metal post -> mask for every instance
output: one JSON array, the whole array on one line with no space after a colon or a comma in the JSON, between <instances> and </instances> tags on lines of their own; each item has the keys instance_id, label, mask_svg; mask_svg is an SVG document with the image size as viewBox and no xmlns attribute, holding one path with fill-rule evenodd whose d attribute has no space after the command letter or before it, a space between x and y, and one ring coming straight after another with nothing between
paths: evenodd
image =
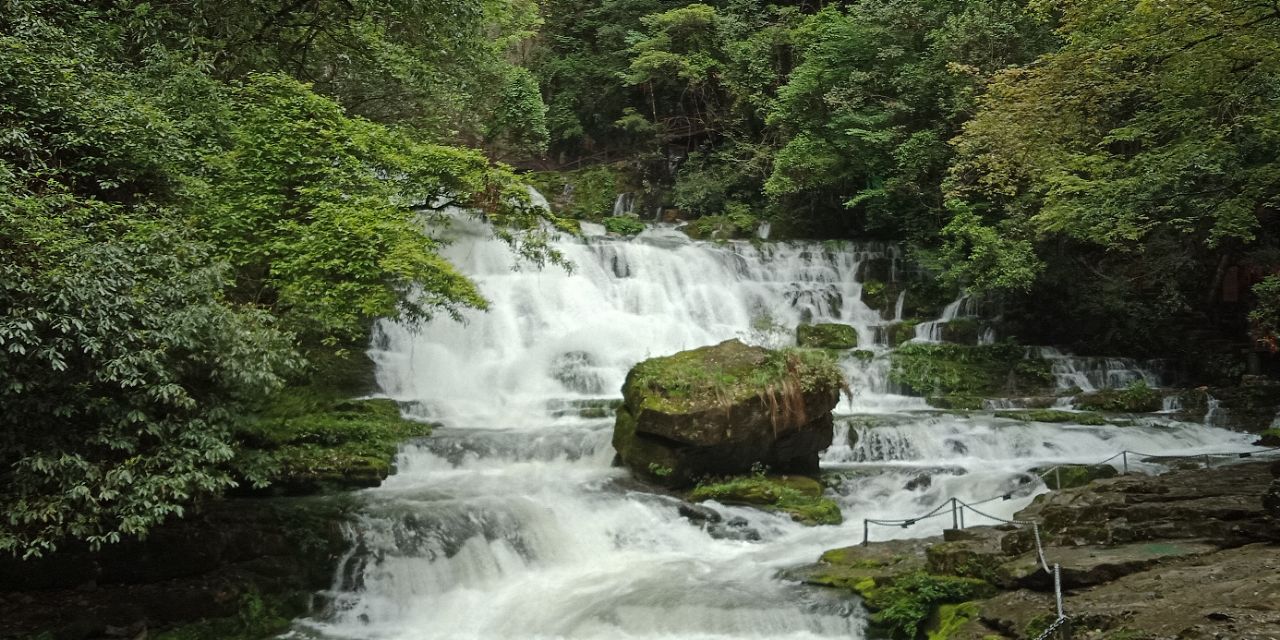
<instances>
[{"instance_id":1,"label":"metal post","mask_svg":"<svg viewBox=\"0 0 1280 640\"><path fill-rule=\"evenodd\" d=\"M1056 599L1057 613L1059 619L1063 618L1063 599L1061 587L1060 565L1056 564L1054 566L1054 586Z\"/></svg>"},{"instance_id":2,"label":"metal post","mask_svg":"<svg viewBox=\"0 0 1280 640\"><path fill-rule=\"evenodd\" d=\"M962 506L959 510L959 514L960 526L961 529L965 528L965 520L964 509Z\"/></svg>"},{"instance_id":3,"label":"metal post","mask_svg":"<svg viewBox=\"0 0 1280 640\"><path fill-rule=\"evenodd\" d=\"M866 519L864 519L864 538L862 544L863 546L867 546L869 543L869 521Z\"/></svg>"},{"instance_id":4,"label":"metal post","mask_svg":"<svg viewBox=\"0 0 1280 640\"><path fill-rule=\"evenodd\" d=\"M1056 490L1062 490L1062 485L1060 475L1060 466L1055 466L1054 469L1056 486L1053 488Z\"/></svg>"},{"instance_id":5,"label":"metal post","mask_svg":"<svg viewBox=\"0 0 1280 640\"><path fill-rule=\"evenodd\" d=\"M954 496L951 500L952 506L953 525L952 529L958 529L959 527L957 500Z\"/></svg>"},{"instance_id":6,"label":"metal post","mask_svg":"<svg viewBox=\"0 0 1280 640\"><path fill-rule=\"evenodd\" d=\"M1122 452L1123 460L1123 473L1127 475L1129 471L1127 458L1128 450Z\"/></svg>"}]
</instances>

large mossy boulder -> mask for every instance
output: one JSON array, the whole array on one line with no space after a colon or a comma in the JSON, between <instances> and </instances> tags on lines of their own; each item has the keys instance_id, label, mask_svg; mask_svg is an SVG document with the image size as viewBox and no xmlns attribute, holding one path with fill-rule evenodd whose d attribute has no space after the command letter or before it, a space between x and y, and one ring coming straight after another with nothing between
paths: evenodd
<instances>
[{"instance_id":1,"label":"large mossy boulder","mask_svg":"<svg viewBox=\"0 0 1280 640\"><path fill-rule=\"evenodd\" d=\"M818 324L804 324L797 327L797 344L801 347L839 350L854 349L859 345L856 329L849 325L834 323L820 323Z\"/></svg>"},{"instance_id":2,"label":"large mossy boulder","mask_svg":"<svg viewBox=\"0 0 1280 640\"><path fill-rule=\"evenodd\" d=\"M762 466L780 473L817 473L819 453L831 444L834 432L831 412L844 385L842 373L826 352L797 349L774 351L730 341L641 362L630 371L623 388L624 404L618 408L613 443L621 463L650 481L673 487L685 487L704 477L742 475Z\"/></svg>"}]
</instances>

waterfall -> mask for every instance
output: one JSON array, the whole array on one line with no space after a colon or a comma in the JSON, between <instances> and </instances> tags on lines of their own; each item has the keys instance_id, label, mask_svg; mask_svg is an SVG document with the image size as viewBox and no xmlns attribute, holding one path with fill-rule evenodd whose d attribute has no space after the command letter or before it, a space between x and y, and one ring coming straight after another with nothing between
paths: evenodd
<instances>
[{"instance_id":1,"label":"waterfall","mask_svg":"<svg viewBox=\"0 0 1280 640\"><path fill-rule=\"evenodd\" d=\"M1031 347L1030 352L1049 361L1059 391L1077 390L1087 392L1103 389L1118 389L1140 382L1150 387L1159 387L1163 385L1163 377L1156 363L1145 363L1129 358L1073 356L1051 347Z\"/></svg>"},{"instance_id":2,"label":"waterfall","mask_svg":"<svg viewBox=\"0 0 1280 640\"><path fill-rule=\"evenodd\" d=\"M970 299L968 295L962 295L954 301L945 306L940 317L935 320L920 323L915 328L915 335L914 340L918 342L938 343L943 341L943 333L945 325L960 316L964 310L966 302Z\"/></svg>"},{"instance_id":3,"label":"waterfall","mask_svg":"<svg viewBox=\"0 0 1280 640\"><path fill-rule=\"evenodd\" d=\"M635 194L630 192L626 192L618 194L612 210L612 216L629 216L633 214L634 207L637 199Z\"/></svg>"},{"instance_id":4,"label":"waterfall","mask_svg":"<svg viewBox=\"0 0 1280 640\"><path fill-rule=\"evenodd\" d=\"M814 561L823 551L860 541L863 518L910 518L953 496L972 501L1007 495L983 508L1007 519L1045 488L1026 469L1044 462L1093 462L1124 448L1181 453L1244 444L1244 436L1196 425L1151 421L1124 427L1022 423L985 414L945 414L927 410L921 399L902 396L889 381L889 349L874 339L888 321L862 303L859 265L876 258L899 259L895 247L869 243L696 243L666 226L654 226L630 241L612 238L585 224L584 236L555 242L574 269L514 270L511 252L480 223L460 219L444 256L474 280L493 308L465 314L462 324L439 318L417 327L384 320L375 329L370 350L384 394L401 402L407 416L444 423L431 437L402 448L394 473L382 486L359 493L360 511L347 529L352 546L315 616L297 621L288 637L303 639L610 640L862 639L867 636L867 615L857 600L778 579L778 570ZM779 514L729 505L709 504L752 536L726 535L679 516L677 498L643 490L624 469L612 467L612 419L600 411L613 405L628 369L642 359L734 338L766 345L791 345L798 323L830 321L853 325L865 350L841 361L858 395L838 407L836 441L823 457L826 484L847 518L842 526L804 527ZM876 531L878 538L938 535L946 519L933 519L912 527ZM1089 367L1075 362L1076 374L1091 382ZM963 299L950 306L950 318L962 312Z\"/></svg>"}]
</instances>

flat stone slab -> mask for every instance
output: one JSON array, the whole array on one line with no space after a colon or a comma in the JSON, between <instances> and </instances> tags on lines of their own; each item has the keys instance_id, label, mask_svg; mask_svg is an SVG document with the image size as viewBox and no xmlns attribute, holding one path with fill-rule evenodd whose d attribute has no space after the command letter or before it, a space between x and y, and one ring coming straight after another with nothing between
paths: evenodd
<instances>
[{"instance_id":1,"label":"flat stone slab","mask_svg":"<svg viewBox=\"0 0 1280 640\"><path fill-rule=\"evenodd\" d=\"M1051 547L1046 550L1047 562L1059 564L1063 587L1070 589L1107 583L1127 575L1148 570L1160 563L1172 559L1202 555L1216 551L1218 547L1206 542L1180 540L1169 542L1153 542L1108 546L1090 545L1075 547ZM1044 571L1035 552L1031 551L1001 565L997 570L997 581L1003 588L1028 588L1036 590L1053 590L1053 577Z\"/></svg>"}]
</instances>

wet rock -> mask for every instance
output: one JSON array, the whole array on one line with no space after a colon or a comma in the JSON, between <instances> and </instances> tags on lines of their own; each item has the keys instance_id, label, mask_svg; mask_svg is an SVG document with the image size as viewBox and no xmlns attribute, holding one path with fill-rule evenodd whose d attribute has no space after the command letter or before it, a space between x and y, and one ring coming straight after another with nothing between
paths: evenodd
<instances>
[{"instance_id":1,"label":"wet rock","mask_svg":"<svg viewBox=\"0 0 1280 640\"><path fill-rule=\"evenodd\" d=\"M748 527L734 527L716 523L707 525L705 529L710 536L717 539L751 542L759 541L763 538L757 529Z\"/></svg>"},{"instance_id":2,"label":"wet rock","mask_svg":"<svg viewBox=\"0 0 1280 640\"><path fill-rule=\"evenodd\" d=\"M1280 413L1280 381L1261 379L1247 386L1213 388L1206 391L1208 395L1218 402L1216 408L1206 417L1214 426L1253 433L1260 433L1270 428Z\"/></svg>"},{"instance_id":3,"label":"wet rock","mask_svg":"<svg viewBox=\"0 0 1280 640\"><path fill-rule=\"evenodd\" d=\"M855 328L849 325L830 323L822 323L818 324L803 324L797 327L797 344L801 347L839 350L854 349L858 347L858 336Z\"/></svg>"},{"instance_id":4,"label":"wet rock","mask_svg":"<svg viewBox=\"0 0 1280 640\"><path fill-rule=\"evenodd\" d=\"M1076 547L1051 547L1046 552L1048 561L1059 565L1063 588L1071 589L1108 583L1127 575L1149 570L1162 562L1210 553L1218 548L1214 545L1202 542L1181 542L1141 543L1112 546L1088 545ZM1035 552L1031 551L1001 564L995 569L994 582L1002 587L1010 589L1023 588L1046 591L1053 590L1053 576L1044 570Z\"/></svg>"},{"instance_id":5,"label":"wet rock","mask_svg":"<svg viewBox=\"0 0 1280 640\"><path fill-rule=\"evenodd\" d=\"M1115 477L1120 473L1109 464L1100 464L1096 465L1059 465L1055 467L1041 467L1033 468L1031 472L1042 479L1050 490L1058 490L1085 486L1096 480Z\"/></svg>"},{"instance_id":6,"label":"wet rock","mask_svg":"<svg viewBox=\"0 0 1280 640\"><path fill-rule=\"evenodd\" d=\"M702 523L717 523L721 521L722 517L719 512L709 507L696 504L686 503L681 503L678 507L678 513L690 521Z\"/></svg>"},{"instance_id":7,"label":"wet rock","mask_svg":"<svg viewBox=\"0 0 1280 640\"><path fill-rule=\"evenodd\" d=\"M832 411L844 382L839 368L823 352L800 350L772 351L731 341L642 362L630 371L623 388L624 404L617 410L613 441L621 462L649 481L669 487L690 486L697 478L746 474L761 466L781 473L817 473L819 453L833 443Z\"/></svg>"},{"instance_id":8,"label":"wet rock","mask_svg":"<svg viewBox=\"0 0 1280 640\"><path fill-rule=\"evenodd\" d=\"M1158 476L1124 476L1096 481L1088 486L1040 495L1028 507L1016 515L1015 519L1041 521L1043 535L1054 543L1067 545L1114 544L1156 540L1210 539L1224 546L1272 539L1280 534L1269 520L1260 499L1272 481L1267 463L1248 463L1214 468L1172 472Z\"/></svg>"}]
</instances>

